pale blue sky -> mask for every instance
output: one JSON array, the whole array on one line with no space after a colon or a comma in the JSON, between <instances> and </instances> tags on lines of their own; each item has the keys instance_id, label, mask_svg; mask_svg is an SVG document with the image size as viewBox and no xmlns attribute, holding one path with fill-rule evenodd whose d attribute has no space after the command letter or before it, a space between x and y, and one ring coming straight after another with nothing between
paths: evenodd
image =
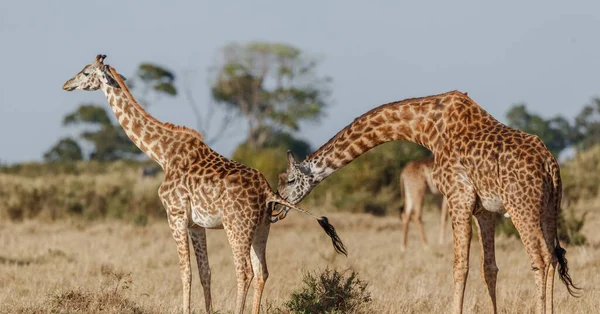
<instances>
[{"instance_id":1,"label":"pale blue sky","mask_svg":"<svg viewBox=\"0 0 600 314\"><path fill-rule=\"evenodd\" d=\"M99 53L108 54L107 61L126 76L131 75L140 62L149 61L161 64L180 73L187 69L197 69L196 99L205 103L209 98L206 70L212 65L219 47L233 41L267 40L290 43L312 54L324 57L320 72L334 77L332 103L322 124L305 127L298 133L316 148L359 115L379 104L402 99L439 93L454 89L464 91L489 112L503 122L505 112L513 103L526 102L531 110L548 117L559 113L572 118L592 97L600 95L600 1L369 1L217 1L173 1L139 0L0 1L0 55L2 66L0 78L0 163L39 160L43 153L61 137L74 132L61 126L61 118L82 102L96 102L108 106L101 92L63 92L61 85ZM196 125L191 111L182 99L173 99L152 107L148 110L159 119L177 124ZM244 134L224 139L213 147L228 157Z\"/></svg>"}]
</instances>

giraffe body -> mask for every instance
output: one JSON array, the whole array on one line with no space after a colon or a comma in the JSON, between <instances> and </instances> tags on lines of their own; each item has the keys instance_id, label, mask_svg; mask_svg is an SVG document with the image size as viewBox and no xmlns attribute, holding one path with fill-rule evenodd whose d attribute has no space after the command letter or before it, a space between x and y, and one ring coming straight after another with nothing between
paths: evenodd
<instances>
[{"instance_id":1,"label":"giraffe body","mask_svg":"<svg viewBox=\"0 0 600 314\"><path fill-rule=\"evenodd\" d=\"M105 56L99 54L95 60L62 86L68 92L76 89L93 91L99 89L104 92L114 113L127 135L140 149L161 166L166 175L158 191L162 203L165 208L169 225L177 247L183 291L183 313L190 313L191 283L191 273L189 237L194 248L204 294L206 313L212 313L212 301L210 288L211 276L208 260L205 228L224 228L233 253L237 282L236 313L243 313L247 293L252 281L254 285L253 313L259 313L263 288L268 276L266 261L266 245L271 221L279 219L272 211L272 204L282 204L312 215L284 200L273 192L264 176L258 171L219 155L203 142L202 136L194 130L160 122L151 116L138 104L130 93L121 76L111 67L103 63ZM322 218L318 222L323 225Z\"/></svg>"},{"instance_id":2,"label":"giraffe body","mask_svg":"<svg viewBox=\"0 0 600 314\"><path fill-rule=\"evenodd\" d=\"M416 160L408 162L403 169L400 175L399 181L402 200L404 203L401 209L401 214L403 233L403 240L401 246L402 251L406 250L408 236L409 224L412 218L417 225L423 245L427 246L428 244L422 222L422 208L424 196L428 191L435 195L441 194L433 182L432 174L434 165L434 157L429 157L422 160ZM444 240L445 229L447 218L447 208L445 196L442 201L441 212L440 234L439 239L441 245Z\"/></svg>"},{"instance_id":3,"label":"giraffe body","mask_svg":"<svg viewBox=\"0 0 600 314\"><path fill-rule=\"evenodd\" d=\"M475 218L482 250L481 267L482 277L487 288L492 312L496 313L496 299L495 288L498 269L495 260L494 235L496 214L507 211L518 231L532 263L536 287L536 313L552 313L554 270L558 267L560 277L571 294L575 287L570 278L565 257L557 237L557 218L559 213L562 187L558 163L538 137L506 126L495 119L463 92L453 91L446 93L385 104L370 110L355 120L302 162L297 162L289 151L287 171L279 176L278 193L290 202L298 203L319 183L337 170L372 148L388 141L400 140L411 141L427 148L435 155L432 176L434 185L446 198L453 229L454 251L454 289L452 313L461 313L467 276L471 235L471 219Z\"/></svg>"}]
</instances>

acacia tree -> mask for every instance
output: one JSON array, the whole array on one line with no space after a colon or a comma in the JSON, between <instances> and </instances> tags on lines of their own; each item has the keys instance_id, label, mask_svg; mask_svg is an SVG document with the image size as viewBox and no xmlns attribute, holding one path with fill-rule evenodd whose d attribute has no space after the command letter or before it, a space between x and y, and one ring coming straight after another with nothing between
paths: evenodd
<instances>
[{"instance_id":1,"label":"acacia tree","mask_svg":"<svg viewBox=\"0 0 600 314\"><path fill-rule=\"evenodd\" d=\"M80 134L80 138L93 145L93 149L89 156L91 160L107 161L130 157L134 157L140 155L141 151L132 143L119 125L113 123L104 107L91 104L83 104L75 111L65 116L63 122L63 126L82 126L86 129Z\"/></svg>"},{"instance_id":2,"label":"acacia tree","mask_svg":"<svg viewBox=\"0 0 600 314\"><path fill-rule=\"evenodd\" d=\"M326 105L326 100L330 93L329 86L331 78L317 75L317 59L308 56L299 49L290 45L277 43L253 42L244 45L233 43L222 48L216 70L216 76L212 85L212 96L215 101L246 119L248 130L247 144L252 148L263 147L271 135L281 131L295 131L299 129L299 122L304 120L317 121L323 114L323 109Z\"/></svg>"},{"instance_id":3,"label":"acacia tree","mask_svg":"<svg viewBox=\"0 0 600 314\"><path fill-rule=\"evenodd\" d=\"M45 152L43 157L46 162L70 162L83 160L83 154L81 148L75 140L69 137L61 138L58 143Z\"/></svg>"}]
</instances>

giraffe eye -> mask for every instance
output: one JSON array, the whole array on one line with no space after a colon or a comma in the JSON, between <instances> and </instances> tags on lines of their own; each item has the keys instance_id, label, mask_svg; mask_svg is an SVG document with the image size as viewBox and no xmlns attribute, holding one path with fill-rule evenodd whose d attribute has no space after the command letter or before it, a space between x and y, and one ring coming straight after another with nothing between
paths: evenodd
<instances>
[{"instance_id":1,"label":"giraffe eye","mask_svg":"<svg viewBox=\"0 0 600 314\"><path fill-rule=\"evenodd\" d=\"M81 73L85 76L89 76L90 73L84 72Z\"/></svg>"},{"instance_id":2,"label":"giraffe eye","mask_svg":"<svg viewBox=\"0 0 600 314\"><path fill-rule=\"evenodd\" d=\"M292 184L297 180L294 178L289 178L287 182L288 184Z\"/></svg>"}]
</instances>

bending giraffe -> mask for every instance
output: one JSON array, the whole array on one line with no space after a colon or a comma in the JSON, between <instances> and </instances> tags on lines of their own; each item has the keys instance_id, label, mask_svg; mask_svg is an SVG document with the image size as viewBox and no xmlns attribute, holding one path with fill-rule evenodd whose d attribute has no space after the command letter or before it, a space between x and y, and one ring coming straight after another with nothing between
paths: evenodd
<instances>
[{"instance_id":1,"label":"bending giraffe","mask_svg":"<svg viewBox=\"0 0 600 314\"><path fill-rule=\"evenodd\" d=\"M433 183L432 174L434 162L434 157L430 157L420 160L415 160L408 162L402 170L399 178L400 192L403 204L400 210L401 213L403 238L401 246L403 252L406 248L407 244L409 221L410 223L411 216L417 225L423 245L428 244L422 222L422 211L423 199L427 191L435 195L439 195L440 193ZM447 218L447 211L446 198L443 196L441 210L439 243L442 244L444 240L445 229Z\"/></svg>"},{"instance_id":2,"label":"bending giraffe","mask_svg":"<svg viewBox=\"0 0 600 314\"><path fill-rule=\"evenodd\" d=\"M206 313L212 313L212 303L210 287L211 275L208 261L205 229L225 229L233 254L237 280L236 313L243 313L247 292L254 277L253 313L259 313L262 293L268 275L265 252L271 222L284 217L285 213L275 213L271 210L275 204L281 204L315 217L330 236L338 253L346 254L345 248L325 217L318 218L286 201L273 192L263 175L258 171L219 155L203 142L202 136L194 130L161 122L149 115L134 99L121 77L114 68L104 64L105 55L98 55L93 63L86 66L62 86L66 91L81 90L94 91L100 89L104 92L118 121L128 136L138 148L161 166L165 173L165 177L159 189L159 196L166 210L169 225L177 247L183 291L183 313L190 313L191 281L191 269L188 236L191 238L196 257L204 294Z\"/></svg>"},{"instance_id":3,"label":"bending giraffe","mask_svg":"<svg viewBox=\"0 0 600 314\"><path fill-rule=\"evenodd\" d=\"M414 142L428 148L435 156L432 175L435 186L446 198L453 229L454 253L454 287L452 313L462 313L465 286L468 273L469 251L472 233L471 220L475 216L482 251L481 266L482 276L489 295L491 309L496 313L496 282L498 269L496 264L494 242L495 220L497 213L509 213L530 258L536 285L536 313L553 313L553 286L555 270L558 266L559 276L571 295L575 294L575 287L568 272L566 252L560 245L557 235L557 219L560 209L562 187L558 163L538 137L506 126L495 119L463 92L451 91L438 95L404 100L382 105L367 112L355 120L302 162L297 162L289 151L287 171L279 176L278 193L290 202L298 203L319 183L339 169L370 149L385 142L398 140Z\"/></svg>"}]
</instances>

